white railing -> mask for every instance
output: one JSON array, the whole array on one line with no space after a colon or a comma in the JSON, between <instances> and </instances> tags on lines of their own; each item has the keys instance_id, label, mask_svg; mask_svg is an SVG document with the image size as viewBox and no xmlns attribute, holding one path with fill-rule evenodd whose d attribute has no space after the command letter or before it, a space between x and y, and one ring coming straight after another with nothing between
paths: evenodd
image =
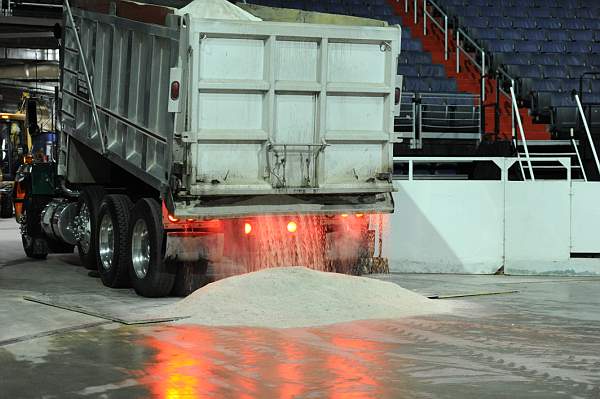
<instances>
[{"instance_id":1,"label":"white railing","mask_svg":"<svg viewBox=\"0 0 600 399\"><path fill-rule=\"evenodd\" d=\"M423 164L428 165L434 164L438 165L451 164L469 164L486 162L490 162L496 165L500 172L499 177L486 179L487 180L509 181L509 169L519 160L514 158L498 157L447 157L397 156L393 157L394 166L405 165L405 174L394 174L393 180L407 180L411 181L420 180L431 180L435 178L437 180L469 180L468 176L457 175L454 179L452 175L438 175L434 176L415 173L415 165ZM571 159L567 157L558 157L538 157L531 158L532 161L541 162L558 162L565 171L565 175L564 179L570 182L572 178L571 169ZM523 181L528 181L524 177Z\"/></svg>"},{"instance_id":2,"label":"white railing","mask_svg":"<svg viewBox=\"0 0 600 399\"><path fill-rule=\"evenodd\" d=\"M573 147L575 151L578 162L584 181L588 181L584 166L579 152L578 145L574 138L574 132L572 128L570 129L571 136L570 140Z\"/></svg>"},{"instance_id":3,"label":"white railing","mask_svg":"<svg viewBox=\"0 0 600 399\"><path fill-rule=\"evenodd\" d=\"M428 18L436 26L441 30L444 35L444 59L448 60L449 55L448 42L448 17L445 13L437 4L430 0L423 0L423 33L426 37L427 33L427 26ZM443 20L443 26L428 10L428 4L434 9L442 16Z\"/></svg>"},{"instance_id":4,"label":"white railing","mask_svg":"<svg viewBox=\"0 0 600 399\"><path fill-rule=\"evenodd\" d=\"M535 181L535 178L530 156L529 157L529 153L526 139L522 123L520 114L518 110L517 102L513 86L510 87L511 98L513 106L516 111L515 114L517 121L520 135L522 144L524 149L529 171L530 175L532 181ZM521 168L523 171L522 163L519 155L518 157L521 164ZM525 175L522 176L526 179Z\"/></svg>"},{"instance_id":5,"label":"white railing","mask_svg":"<svg viewBox=\"0 0 600 399\"><path fill-rule=\"evenodd\" d=\"M515 109L512 101L510 92L504 91L503 87L500 83L499 87L499 91L503 94L510 100L511 104L511 137L515 137ZM510 82L510 86L514 91L515 84L515 80L505 71L501 67L496 69L497 74L496 79L498 80L502 80L501 77L506 80Z\"/></svg>"},{"instance_id":6,"label":"white railing","mask_svg":"<svg viewBox=\"0 0 600 399\"><path fill-rule=\"evenodd\" d=\"M597 170L600 175L600 162L596 150L591 134L587 120L578 94L575 94L575 98L579 112L583 122L584 128L586 132L588 141L591 148L594 159L597 169ZM583 165L582 168L583 170Z\"/></svg>"},{"instance_id":7,"label":"white railing","mask_svg":"<svg viewBox=\"0 0 600 399\"><path fill-rule=\"evenodd\" d=\"M486 70L486 54L484 50L460 28L456 32L456 72L460 74L460 59L461 53L471 61L475 65L479 68L481 76L481 94L482 102L485 102L485 92ZM472 56L466 48L462 46L461 38L469 43L476 51L480 55L481 61L478 61L477 58Z\"/></svg>"}]
</instances>

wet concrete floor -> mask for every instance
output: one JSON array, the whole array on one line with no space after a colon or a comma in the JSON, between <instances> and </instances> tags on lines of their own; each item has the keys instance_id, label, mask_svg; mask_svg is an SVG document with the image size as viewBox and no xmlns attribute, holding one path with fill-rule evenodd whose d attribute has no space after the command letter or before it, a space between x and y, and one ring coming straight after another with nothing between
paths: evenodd
<instances>
[{"instance_id":1,"label":"wet concrete floor","mask_svg":"<svg viewBox=\"0 0 600 399\"><path fill-rule=\"evenodd\" d=\"M14 225L1 221L0 226L0 398L404 398L600 398L600 278L428 275L398 275L374 276L426 294L447 294L518 290L512 294L452 299L459 309L456 314L397 320L360 321L330 326L298 329L224 328L163 324L127 326L97 318L24 301L24 295L65 293L73 298L86 297L101 301L104 294L107 303L121 313L140 311L142 306L157 307L164 302L138 298L129 290L108 290L75 264L76 256L54 256L43 262L29 262L20 252L20 244Z\"/></svg>"}]
</instances>

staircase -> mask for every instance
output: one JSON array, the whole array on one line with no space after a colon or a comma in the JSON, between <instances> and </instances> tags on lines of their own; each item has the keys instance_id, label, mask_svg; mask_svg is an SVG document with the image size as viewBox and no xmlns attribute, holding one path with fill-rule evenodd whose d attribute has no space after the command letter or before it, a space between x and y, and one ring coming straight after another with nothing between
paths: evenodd
<instances>
[{"instance_id":1,"label":"staircase","mask_svg":"<svg viewBox=\"0 0 600 399\"><path fill-rule=\"evenodd\" d=\"M402 25L410 29L412 37L421 41L425 51L431 53L433 62L444 66L448 77L455 78L460 91L473 94L479 94L481 90L480 77L480 71L473 63L464 56L460 56L460 73L456 73L456 50L455 33L449 28L448 39L449 54L448 60L444 60L444 40L443 33L429 21L427 35L423 35L423 21L422 2L417 2L418 14L419 15L417 24L414 23L414 16L413 1L409 1L409 12L405 14L404 1L387 0L394 10L402 19ZM526 108L518 108L527 140L550 140L551 137L547 125L534 123ZM495 110L493 106L496 100L496 81L492 79L486 79L485 124L485 133L494 132ZM499 103L500 113L500 135L502 139L512 140L511 102L507 97L501 94Z\"/></svg>"},{"instance_id":2,"label":"staircase","mask_svg":"<svg viewBox=\"0 0 600 399\"><path fill-rule=\"evenodd\" d=\"M527 142L528 151L535 179L545 180L566 178L566 169L560 162L551 159L562 158L569 158L571 161L571 180L587 181L588 177L580 158L581 152L581 148L578 140L572 138L569 140L532 140ZM522 165L526 180L531 179L531 176L523 144L520 140L515 143L519 159ZM515 166L520 169L519 165ZM522 177L523 173L519 172Z\"/></svg>"}]
</instances>

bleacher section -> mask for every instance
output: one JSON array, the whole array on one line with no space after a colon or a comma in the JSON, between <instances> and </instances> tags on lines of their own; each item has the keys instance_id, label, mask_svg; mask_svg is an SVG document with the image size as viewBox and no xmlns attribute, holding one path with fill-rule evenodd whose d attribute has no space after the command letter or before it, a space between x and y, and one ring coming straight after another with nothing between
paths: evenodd
<instances>
[{"instance_id":1,"label":"bleacher section","mask_svg":"<svg viewBox=\"0 0 600 399\"><path fill-rule=\"evenodd\" d=\"M577 114L576 105L571 94L573 90L580 91L580 79L585 72L600 72L600 3L596 0L508 0L500 2L493 0L438 0L437 2L450 16L454 16L456 23L492 55L491 69L501 68L518 81L517 92L519 99L531 109L531 114L552 124L552 131L559 135L566 136L572 128L577 128ZM600 103L600 80L587 76L582 82L583 103ZM600 123L594 119L589 122L594 125Z\"/></svg>"}]
</instances>

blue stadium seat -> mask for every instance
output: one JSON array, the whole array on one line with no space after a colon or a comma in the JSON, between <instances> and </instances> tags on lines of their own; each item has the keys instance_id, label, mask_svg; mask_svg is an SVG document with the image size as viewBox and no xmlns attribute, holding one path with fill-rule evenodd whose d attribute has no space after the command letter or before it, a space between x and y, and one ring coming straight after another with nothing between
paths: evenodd
<instances>
[{"instance_id":1,"label":"blue stadium seat","mask_svg":"<svg viewBox=\"0 0 600 399\"><path fill-rule=\"evenodd\" d=\"M522 34L523 38L526 40L535 40L539 41L546 40L546 35L545 31L537 29L523 29L519 30Z\"/></svg>"},{"instance_id":2,"label":"blue stadium seat","mask_svg":"<svg viewBox=\"0 0 600 399\"><path fill-rule=\"evenodd\" d=\"M507 39L512 40L522 40L524 39L523 30L519 29L501 29L499 30L498 31L498 35L500 39L507 40Z\"/></svg>"},{"instance_id":3,"label":"blue stadium seat","mask_svg":"<svg viewBox=\"0 0 600 399\"><path fill-rule=\"evenodd\" d=\"M526 17L524 18L520 17L522 18L512 18L512 27L517 28L533 29L538 27L537 26L535 20L531 18Z\"/></svg>"},{"instance_id":4,"label":"blue stadium seat","mask_svg":"<svg viewBox=\"0 0 600 399\"><path fill-rule=\"evenodd\" d=\"M429 84L426 80L418 79L403 79L403 91L406 92L419 93L430 92L431 90Z\"/></svg>"},{"instance_id":5,"label":"blue stadium seat","mask_svg":"<svg viewBox=\"0 0 600 399\"><path fill-rule=\"evenodd\" d=\"M566 51L569 53L587 53L591 52L591 44L593 43L586 41L575 41L573 42L567 42L565 43L566 47Z\"/></svg>"},{"instance_id":6,"label":"blue stadium seat","mask_svg":"<svg viewBox=\"0 0 600 399\"><path fill-rule=\"evenodd\" d=\"M488 50L495 53L510 52L514 52L515 41L511 40L486 40L482 42L484 42Z\"/></svg>"},{"instance_id":7,"label":"blue stadium seat","mask_svg":"<svg viewBox=\"0 0 600 399\"><path fill-rule=\"evenodd\" d=\"M500 36L495 28L470 28L469 31L473 36L479 40L492 40L496 39Z\"/></svg>"},{"instance_id":8,"label":"blue stadium seat","mask_svg":"<svg viewBox=\"0 0 600 399\"><path fill-rule=\"evenodd\" d=\"M584 23L579 19L572 19L562 18L564 19L560 19L560 28L570 30L582 30L586 29L586 27Z\"/></svg>"},{"instance_id":9,"label":"blue stadium seat","mask_svg":"<svg viewBox=\"0 0 600 399\"><path fill-rule=\"evenodd\" d=\"M594 32L590 30L573 30L569 32L569 33L571 40L576 41L586 41L590 42L594 41Z\"/></svg>"},{"instance_id":10,"label":"blue stadium seat","mask_svg":"<svg viewBox=\"0 0 600 399\"><path fill-rule=\"evenodd\" d=\"M556 18L536 18L535 21L536 27L540 28L541 29L560 29L561 25L560 21Z\"/></svg>"},{"instance_id":11,"label":"blue stadium seat","mask_svg":"<svg viewBox=\"0 0 600 399\"><path fill-rule=\"evenodd\" d=\"M401 51L421 51L423 50L421 41L417 39L406 39L401 41Z\"/></svg>"},{"instance_id":12,"label":"blue stadium seat","mask_svg":"<svg viewBox=\"0 0 600 399\"><path fill-rule=\"evenodd\" d=\"M411 77L417 77L419 76L416 65L408 64L398 64L397 71L398 74Z\"/></svg>"},{"instance_id":13,"label":"blue stadium seat","mask_svg":"<svg viewBox=\"0 0 600 399\"><path fill-rule=\"evenodd\" d=\"M569 32L562 30L547 30L546 32L545 30L547 40L554 41L566 41L571 40L569 33Z\"/></svg>"},{"instance_id":14,"label":"blue stadium seat","mask_svg":"<svg viewBox=\"0 0 600 399\"><path fill-rule=\"evenodd\" d=\"M539 17L548 18L552 17L550 8L527 8L524 13L530 17Z\"/></svg>"},{"instance_id":15,"label":"blue stadium seat","mask_svg":"<svg viewBox=\"0 0 600 399\"><path fill-rule=\"evenodd\" d=\"M540 46L540 51L544 53L563 53L566 51L566 47L565 42L559 41L549 41L545 42L542 42Z\"/></svg>"},{"instance_id":16,"label":"blue stadium seat","mask_svg":"<svg viewBox=\"0 0 600 399\"><path fill-rule=\"evenodd\" d=\"M399 64L428 64L432 63L432 58L430 53L415 51L402 51L398 58L399 60Z\"/></svg>"},{"instance_id":17,"label":"blue stadium seat","mask_svg":"<svg viewBox=\"0 0 600 399\"><path fill-rule=\"evenodd\" d=\"M439 78L428 78L427 81L429 82L430 86L432 92L446 93L447 92L457 92L457 85L455 79Z\"/></svg>"},{"instance_id":18,"label":"blue stadium seat","mask_svg":"<svg viewBox=\"0 0 600 399\"><path fill-rule=\"evenodd\" d=\"M447 76L443 65L435 64L421 64L417 65L417 69L419 76L424 77L437 77L441 78Z\"/></svg>"},{"instance_id":19,"label":"blue stadium seat","mask_svg":"<svg viewBox=\"0 0 600 399\"><path fill-rule=\"evenodd\" d=\"M515 42L514 43L514 48L515 52L524 53L534 53L539 51L541 46L547 42L527 41L517 41Z\"/></svg>"},{"instance_id":20,"label":"blue stadium seat","mask_svg":"<svg viewBox=\"0 0 600 399\"><path fill-rule=\"evenodd\" d=\"M542 74L544 78L556 78L561 79L568 78L569 76L568 70L566 66L558 65L546 65L541 67Z\"/></svg>"},{"instance_id":21,"label":"blue stadium seat","mask_svg":"<svg viewBox=\"0 0 600 399\"><path fill-rule=\"evenodd\" d=\"M539 65L508 65L504 68L509 75L521 78L538 78L542 77L542 72Z\"/></svg>"},{"instance_id":22,"label":"blue stadium seat","mask_svg":"<svg viewBox=\"0 0 600 399\"><path fill-rule=\"evenodd\" d=\"M489 22L489 26L504 29L509 29L513 27L512 19L511 18L501 17L490 17Z\"/></svg>"}]
</instances>

